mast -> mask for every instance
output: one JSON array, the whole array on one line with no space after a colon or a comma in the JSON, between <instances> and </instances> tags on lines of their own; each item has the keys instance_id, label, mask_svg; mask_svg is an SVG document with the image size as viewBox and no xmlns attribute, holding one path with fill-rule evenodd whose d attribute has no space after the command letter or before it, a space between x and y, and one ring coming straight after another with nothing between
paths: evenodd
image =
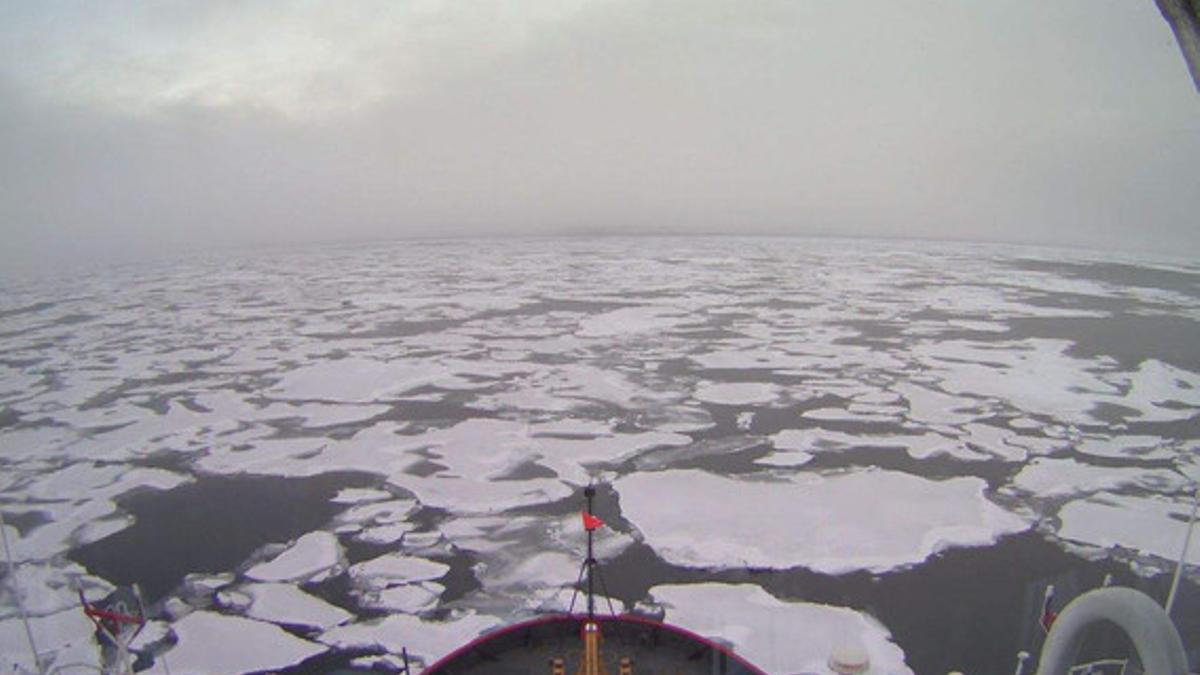
<instances>
[{"instance_id":1,"label":"mast","mask_svg":"<svg viewBox=\"0 0 1200 675\"><path fill-rule=\"evenodd\" d=\"M1200 487L1197 487L1193 499L1193 505L1182 549L1165 605L1165 610L1168 616L1171 614L1182 575L1187 562L1188 553L1193 532L1197 521L1198 509L1200 509Z\"/></svg>"},{"instance_id":2,"label":"mast","mask_svg":"<svg viewBox=\"0 0 1200 675\"><path fill-rule=\"evenodd\" d=\"M594 618L594 569L596 562L594 555L594 528L586 527L587 537L587 556L585 561L587 578L587 616L590 623ZM591 517L593 513L593 501L595 494L595 489L589 484L584 491L586 502L586 514Z\"/></svg>"}]
</instances>

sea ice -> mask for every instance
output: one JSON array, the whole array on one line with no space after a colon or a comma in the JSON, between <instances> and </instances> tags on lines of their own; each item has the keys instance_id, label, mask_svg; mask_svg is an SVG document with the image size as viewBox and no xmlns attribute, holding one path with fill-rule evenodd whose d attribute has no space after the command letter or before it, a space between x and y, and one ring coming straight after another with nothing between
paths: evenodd
<instances>
[{"instance_id":1,"label":"sea ice","mask_svg":"<svg viewBox=\"0 0 1200 675\"><path fill-rule=\"evenodd\" d=\"M355 536L356 540L368 543L384 545L394 543L400 540L408 533L414 529L415 525L408 523L396 523L398 524L384 525L360 529ZM362 527L356 525L343 527Z\"/></svg>"},{"instance_id":2,"label":"sea ice","mask_svg":"<svg viewBox=\"0 0 1200 675\"><path fill-rule=\"evenodd\" d=\"M1117 403L1139 411L1139 421L1164 421L1192 418L1200 407L1200 374L1180 369L1153 359L1147 359L1139 364L1138 370L1117 379L1119 384L1128 384L1129 392Z\"/></svg>"},{"instance_id":3,"label":"sea ice","mask_svg":"<svg viewBox=\"0 0 1200 675\"><path fill-rule=\"evenodd\" d=\"M92 528L92 523L107 521L111 523L127 523L111 500L94 499L80 502L46 502L38 503L36 510L51 516L49 521L30 530L23 537L9 538L14 559L18 561L37 560L47 560L81 542L80 535L95 534L99 531ZM111 525L100 525L103 530Z\"/></svg>"},{"instance_id":4,"label":"sea ice","mask_svg":"<svg viewBox=\"0 0 1200 675\"><path fill-rule=\"evenodd\" d=\"M359 594L359 600L362 605L374 609L411 614L416 614L434 606L444 590L444 586L436 583L426 582L393 586L380 590L370 590Z\"/></svg>"},{"instance_id":5,"label":"sea ice","mask_svg":"<svg viewBox=\"0 0 1200 675\"><path fill-rule=\"evenodd\" d=\"M821 421L865 423L892 423L902 421L904 409L894 411L890 409L865 409L861 407L850 406L845 408L817 408L808 410L801 414L803 418Z\"/></svg>"},{"instance_id":6,"label":"sea ice","mask_svg":"<svg viewBox=\"0 0 1200 675\"><path fill-rule=\"evenodd\" d=\"M491 562L481 580L486 589L510 593L517 589L523 589L521 593L547 588L557 588L572 584L576 581L581 562L578 556L558 551L547 551L512 559L507 559L502 566L496 564L497 560Z\"/></svg>"},{"instance_id":7,"label":"sea ice","mask_svg":"<svg viewBox=\"0 0 1200 675\"><path fill-rule=\"evenodd\" d=\"M77 606L48 615L29 617L30 629L43 660L49 656L53 661L52 665L63 666L74 663L98 663L98 651L92 638L94 627ZM0 620L0 670L6 673L37 672L21 619L15 618Z\"/></svg>"},{"instance_id":8,"label":"sea ice","mask_svg":"<svg viewBox=\"0 0 1200 675\"><path fill-rule=\"evenodd\" d=\"M1061 524L1057 536L1070 541L1103 548L1120 546L1169 560L1178 560L1186 533L1191 503L1162 497L1134 497L1102 492L1090 497L1069 502L1058 513Z\"/></svg>"},{"instance_id":9,"label":"sea ice","mask_svg":"<svg viewBox=\"0 0 1200 675\"><path fill-rule=\"evenodd\" d=\"M1171 492L1186 486L1186 480L1178 473L1165 469L1149 469L1134 467L1109 467L1084 464L1071 459L1060 459L1039 457L1030 462L1014 477L1012 485L1020 490L1041 497L1061 497L1131 486L1165 492Z\"/></svg>"},{"instance_id":10,"label":"sea ice","mask_svg":"<svg viewBox=\"0 0 1200 675\"><path fill-rule=\"evenodd\" d=\"M1080 454L1094 457L1151 460L1171 459L1176 453L1170 446L1170 441L1156 436L1131 436L1109 435L1104 436L1090 435L1078 440L1074 447L1075 451Z\"/></svg>"},{"instance_id":11,"label":"sea ice","mask_svg":"<svg viewBox=\"0 0 1200 675\"><path fill-rule=\"evenodd\" d=\"M409 654L422 658L427 665L442 657L500 623L499 619L470 612L456 614L448 621L428 621L409 614L392 614L380 620L372 620L340 626L325 633L318 639L328 645L341 648L382 648L392 654L399 654L406 648Z\"/></svg>"},{"instance_id":12,"label":"sea ice","mask_svg":"<svg viewBox=\"0 0 1200 675\"><path fill-rule=\"evenodd\" d=\"M811 358L783 353L775 350L756 348L717 350L691 356L687 357L698 366L707 369L766 370L791 369L804 369L813 366ZM755 345L755 342L747 342L748 345Z\"/></svg>"},{"instance_id":13,"label":"sea ice","mask_svg":"<svg viewBox=\"0 0 1200 675\"><path fill-rule=\"evenodd\" d=\"M305 427L322 427L361 422L388 412L390 406L382 405L352 405L321 403L275 403L264 410L258 417L298 417L303 419Z\"/></svg>"},{"instance_id":14,"label":"sea ice","mask_svg":"<svg viewBox=\"0 0 1200 675\"><path fill-rule=\"evenodd\" d=\"M213 673L240 673L280 669L327 651L327 647L296 638L275 625L241 617L226 616L208 611L196 611L173 624L172 628L178 638L178 643L167 654L172 673L206 675Z\"/></svg>"},{"instance_id":15,"label":"sea ice","mask_svg":"<svg viewBox=\"0 0 1200 675\"><path fill-rule=\"evenodd\" d=\"M780 388L774 384L750 382L746 383L702 383L693 394L695 399L706 403L722 405L760 405L769 404L777 400L780 394Z\"/></svg>"},{"instance_id":16,"label":"sea ice","mask_svg":"<svg viewBox=\"0 0 1200 675\"><path fill-rule=\"evenodd\" d=\"M774 452L764 457L757 459L754 463L766 466L787 467L792 467L801 466L810 462L814 459L814 455L809 452L801 450L790 450L792 451Z\"/></svg>"},{"instance_id":17,"label":"sea ice","mask_svg":"<svg viewBox=\"0 0 1200 675\"><path fill-rule=\"evenodd\" d=\"M1004 535L1028 529L1029 523L986 500L984 480L968 477L936 481L894 471L870 470L838 475L795 474L779 481L751 480L721 477L697 470L670 470L626 476L615 482L624 516L638 527L648 544L670 563L695 567L764 567L780 569L801 566L823 573L838 574L863 569L879 573L918 563L939 551L950 547L987 545ZM886 507L903 503L904 509Z\"/></svg>"},{"instance_id":18,"label":"sea ice","mask_svg":"<svg viewBox=\"0 0 1200 675\"><path fill-rule=\"evenodd\" d=\"M919 434L853 434L816 428L804 429L785 429L772 436L771 441L775 448L783 451L816 454L855 448L893 448L902 449L913 459L924 459L945 454L961 460L977 460L986 459L987 455L970 450L961 442L934 432ZM774 453L758 462L764 464L777 464L775 458L782 453ZM778 461L787 462L786 456Z\"/></svg>"},{"instance_id":19,"label":"sea ice","mask_svg":"<svg viewBox=\"0 0 1200 675\"><path fill-rule=\"evenodd\" d=\"M15 564L10 568L5 565L5 575L0 586L0 619L18 615L13 593L18 594L25 611L32 615L48 615L64 609L80 607L76 588L82 583L89 596L107 593L113 589L107 582L87 575L87 570L76 563L56 561L50 562Z\"/></svg>"},{"instance_id":20,"label":"sea ice","mask_svg":"<svg viewBox=\"0 0 1200 675\"><path fill-rule=\"evenodd\" d=\"M412 491L424 505L441 508L459 515L470 514L495 513L518 507L549 503L567 497L574 491L572 487L557 479L509 480L488 480L475 477L438 474L422 476L401 473L391 475L390 481L394 484Z\"/></svg>"},{"instance_id":21,"label":"sea ice","mask_svg":"<svg viewBox=\"0 0 1200 675\"><path fill-rule=\"evenodd\" d=\"M449 566L443 563L409 556L389 554L353 565L349 570L350 577L361 585L375 587L384 587L395 584L439 579L449 570Z\"/></svg>"},{"instance_id":22,"label":"sea ice","mask_svg":"<svg viewBox=\"0 0 1200 675\"><path fill-rule=\"evenodd\" d=\"M893 390L903 396L908 404L907 418L917 423L936 425L951 425L967 423L984 416L984 412L977 401L949 394L906 381L893 385Z\"/></svg>"},{"instance_id":23,"label":"sea ice","mask_svg":"<svg viewBox=\"0 0 1200 675\"><path fill-rule=\"evenodd\" d=\"M690 437L679 434L652 431L639 433L607 435L594 438L539 438L532 440L540 462L555 471L560 478L578 483L587 483L591 474L585 469L585 465L603 462L615 462L654 448L683 446L693 442Z\"/></svg>"},{"instance_id":24,"label":"sea ice","mask_svg":"<svg viewBox=\"0 0 1200 675\"><path fill-rule=\"evenodd\" d=\"M889 631L874 618L851 609L818 604L780 601L756 585L705 583L654 586L649 593L667 609L666 621L704 636L718 637L732 644L736 652L758 667L772 673L826 673L828 660L833 650L844 645L863 647L869 658L872 673L913 673L906 664L904 653L892 640Z\"/></svg>"},{"instance_id":25,"label":"sea ice","mask_svg":"<svg viewBox=\"0 0 1200 675\"><path fill-rule=\"evenodd\" d=\"M589 338L615 337L640 333L662 333L688 321L688 316L681 313L679 309L671 307L646 306L624 308L588 317L581 321L577 334L582 337Z\"/></svg>"},{"instance_id":26,"label":"sea ice","mask_svg":"<svg viewBox=\"0 0 1200 675\"><path fill-rule=\"evenodd\" d=\"M297 539L293 545L271 560L254 566L245 573L247 577L260 581L286 581L297 582L317 579L327 573L340 564L341 556L340 547L335 536L327 532L310 532Z\"/></svg>"},{"instance_id":27,"label":"sea ice","mask_svg":"<svg viewBox=\"0 0 1200 675\"><path fill-rule=\"evenodd\" d=\"M323 437L313 437L278 439L270 438L246 438L236 443L228 439L208 447L208 453L195 462L195 466L203 471L224 474L244 473L301 477L339 471L359 471L368 470L385 476L412 464L417 459L410 453L423 446L417 437L394 433L403 426L384 422L359 431L348 439L334 439Z\"/></svg>"},{"instance_id":28,"label":"sea ice","mask_svg":"<svg viewBox=\"0 0 1200 675\"><path fill-rule=\"evenodd\" d=\"M929 344L926 350L914 349L916 353L924 352L926 361L940 377L942 389L953 394L998 400L1028 413L1053 415L1064 421L1076 423L1095 422L1090 413L1099 399L1119 394L1118 389L1097 375L1111 368L1115 362L1107 358L1088 360L1071 357L1066 353L1073 343L1063 340L1030 339L1011 343L995 343L941 342Z\"/></svg>"},{"instance_id":29,"label":"sea ice","mask_svg":"<svg viewBox=\"0 0 1200 675\"><path fill-rule=\"evenodd\" d=\"M390 399L419 387L433 383L448 373L444 367L426 362L386 361L364 358L346 358L346 359L322 361L300 367L285 374L269 393L282 399L295 400L311 400L368 403Z\"/></svg>"},{"instance_id":30,"label":"sea ice","mask_svg":"<svg viewBox=\"0 0 1200 675\"><path fill-rule=\"evenodd\" d=\"M381 525L392 525L405 522L408 518L417 508L416 501L409 499L389 499L385 501L373 501L360 504L341 514L338 518L339 522Z\"/></svg>"},{"instance_id":31,"label":"sea ice","mask_svg":"<svg viewBox=\"0 0 1200 675\"><path fill-rule=\"evenodd\" d=\"M325 630L348 621L354 617L348 612L307 593L292 584L279 583L248 584L237 589L249 596L251 601L246 613L248 617L274 623L316 627Z\"/></svg>"},{"instance_id":32,"label":"sea ice","mask_svg":"<svg viewBox=\"0 0 1200 675\"><path fill-rule=\"evenodd\" d=\"M363 502L371 502L392 499L392 493L383 490L364 488L344 488L337 493L330 501L341 504L355 504Z\"/></svg>"}]
</instances>

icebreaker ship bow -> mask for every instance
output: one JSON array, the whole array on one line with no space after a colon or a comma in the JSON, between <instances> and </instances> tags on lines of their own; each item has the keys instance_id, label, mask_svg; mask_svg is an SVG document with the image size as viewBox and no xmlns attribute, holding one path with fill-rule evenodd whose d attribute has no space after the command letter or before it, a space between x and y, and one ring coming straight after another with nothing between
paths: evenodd
<instances>
[{"instance_id":1,"label":"icebreaker ship bow","mask_svg":"<svg viewBox=\"0 0 1200 675\"><path fill-rule=\"evenodd\" d=\"M544 673L551 675L631 675L643 673L666 673L718 675L766 675L763 671L735 653L731 648L653 617L614 613L610 604L608 614L596 613L596 585L605 586L594 553L594 537L606 524L593 511L594 488L588 487L585 491L586 505L581 515L587 538L586 558L582 562L575 595L567 612L535 618L486 634L455 651L434 664L424 672L442 675ZM579 614L573 611L581 587L585 597L585 611Z\"/></svg>"}]
</instances>

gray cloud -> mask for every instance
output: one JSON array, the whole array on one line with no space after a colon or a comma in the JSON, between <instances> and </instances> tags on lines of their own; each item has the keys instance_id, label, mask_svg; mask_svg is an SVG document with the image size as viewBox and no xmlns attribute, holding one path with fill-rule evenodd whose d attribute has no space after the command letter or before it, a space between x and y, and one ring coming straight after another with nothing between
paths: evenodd
<instances>
[{"instance_id":1,"label":"gray cloud","mask_svg":"<svg viewBox=\"0 0 1200 675\"><path fill-rule=\"evenodd\" d=\"M1200 247L1194 216L1200 190L1193 159L1200 155L1200 106L1168 29L1151 2L846 3L610 0L601 2L529 3L521 12L499 3L386 3L348 14L337 5L271 3L134 5L99 11L92 5L8 8L0 46L8 64L0 73L0 233L7 242L0 263L13 270L47 260L118 259L215 246L353 238L483 233L694 231L942 237L1152 250L1194 257ZM89 29L73 28L80 6L93 14Z\"/></svg>"}]
</instances>

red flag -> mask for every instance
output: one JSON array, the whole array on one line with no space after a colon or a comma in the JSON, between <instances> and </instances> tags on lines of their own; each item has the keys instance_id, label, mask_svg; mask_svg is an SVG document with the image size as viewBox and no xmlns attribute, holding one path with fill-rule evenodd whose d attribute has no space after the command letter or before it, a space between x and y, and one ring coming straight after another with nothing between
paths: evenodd
<instances>
[{"instance_id":1,"label":"red flag","mask_svg":"<svg viewBox=\"0 0 1200 675\"><path fill-rule=\"evenodd\" d=\"M584 511L582 514L583 524L586 531L593 531L605 525L604 521L590 513Z\"/></svg>"}]
</instances>

